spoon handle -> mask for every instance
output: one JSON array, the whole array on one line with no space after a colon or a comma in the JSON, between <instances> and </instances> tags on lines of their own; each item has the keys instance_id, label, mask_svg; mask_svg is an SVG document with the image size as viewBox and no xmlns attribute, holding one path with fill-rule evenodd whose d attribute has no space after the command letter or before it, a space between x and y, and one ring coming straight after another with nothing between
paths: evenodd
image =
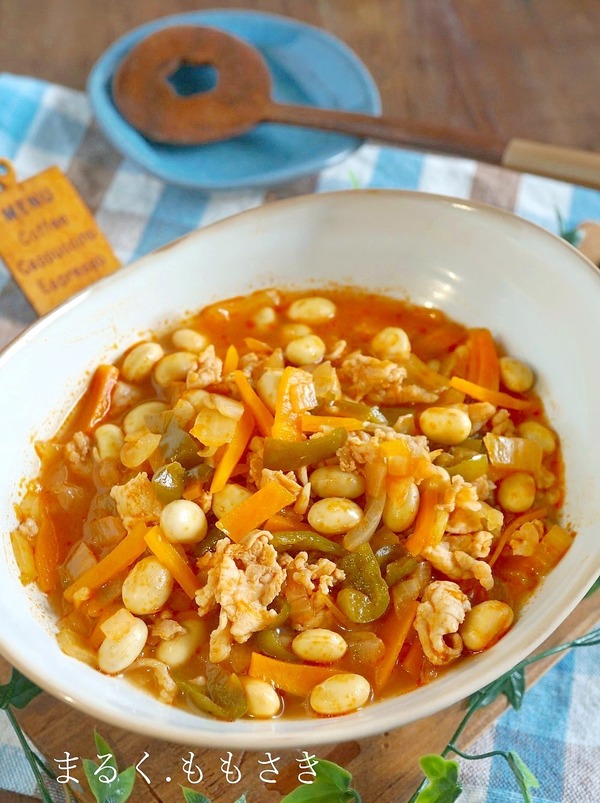
<instances>
[{"instance_id":1,"label":"spoon handle","mask_svg":"<svg viewBox=\"0 0 600 803\"><path fill-rule=\"evenodd\" d=\"M508 168L600 189L600 154L586 151L517 139L503 140L492 135L411 121L322 108L277 103L271 102L265 108L264 121L274 122L332 131L408 147L412 149L438 152L504 166Z\"/></svg>"},{"instance_id":2,"label":"spoon handle","mask_svg":"<svg viewBox=\"0 0 600 803\"><path fill-rule=\"evenodd\" d=\"M505 143L492 136L466 131L457 131L449 128L386 117L307 106L273 103L267 107L264 120L332 131L428 151L434 150L493 163L500 163Z\"/></svg>"}]
</instances>

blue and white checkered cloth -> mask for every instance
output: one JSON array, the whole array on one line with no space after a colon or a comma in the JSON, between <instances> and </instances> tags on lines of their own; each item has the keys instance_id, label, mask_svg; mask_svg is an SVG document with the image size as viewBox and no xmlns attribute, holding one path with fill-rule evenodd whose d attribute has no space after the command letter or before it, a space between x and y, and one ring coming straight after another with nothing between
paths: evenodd
<instances>
[{"instance_id":1,"label":"blue and white checkered cloth","mask_svg":"<svg viewBox=\"0 0 600 803\"><path fill-rule=\"evenodd\" d=\"M114 151L96 127L85 94L32 79L0 73L0 156L12 160L20 179L56 164L73 180L123 264L199 227L282 196L351 188L355 186L412 189L486 201L505 208L557 232L561 226L571 228L585 220L600 220L600 193L563 183L506 171L464 159L419 154L399 149L366 144L343 162L311 178L273 189L209 194L163 183ZM470 749L470 753L483 753L495 749L516 749L540 781L540 789L534 793L535 803L599 803L600 791L600 647L592 647L568 655L528 693L521 712L507 711ZM516 803L522 799L504 763L497 759L474 762L461 761L461 777L465 790L461 800L470 803ZM0 787L35 795L35 786L7 724L0 718ZM0 347L34 318L34 313L0 264Z\"/></svg>"}]
</instances>

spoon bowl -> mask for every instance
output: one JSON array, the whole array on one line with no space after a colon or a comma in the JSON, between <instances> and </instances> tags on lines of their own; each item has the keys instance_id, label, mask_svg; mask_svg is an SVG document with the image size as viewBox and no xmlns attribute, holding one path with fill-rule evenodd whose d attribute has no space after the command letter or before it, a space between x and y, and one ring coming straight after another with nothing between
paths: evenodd
<instances>
[{"instance_id":1,"label":"spoon bowl","mask_svg":"<svg viewBox=\"0 0 600 803\"><path fill-rule=\"evenodd\" d=\"M188 145L212 142L240 135L262 120L270 103L271 77L267 65L257 50L239 38L219 30L201 26L175 26L161 30L141 41L122 62L113 79L112 88L114 101L121 114L135 127L151 140L171 144ZM209 90L185 95L178 93L171 78L183 66L210 66L217 71L216 85Z\"/></svg>"}]
</instances>

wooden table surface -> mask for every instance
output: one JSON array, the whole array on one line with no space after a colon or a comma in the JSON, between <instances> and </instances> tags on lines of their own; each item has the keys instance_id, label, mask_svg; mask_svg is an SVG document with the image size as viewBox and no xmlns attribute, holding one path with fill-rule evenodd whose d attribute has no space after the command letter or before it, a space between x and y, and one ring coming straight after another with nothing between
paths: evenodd
<instances>
[{"instance_id":1,"label":"wooden table surface","mask_svg":"<svg viewBox=\"0 0 600 803\"><path fill-rule=\"evenodd\" d=\"M600 151L600 105L597 101L600 78L600 3L596 0L344 0L240 0L231 3L208 0L15 0L0 0L0 70L33 75L82 89L92 64L114 39L143 22L172 13L214 7L251 9L288 15L319 26L335 34L353 48L370 69L380 89L385 113L424 122L483 131L491 130L505 139L515 136Z\"/></svg>"}]
</instances>

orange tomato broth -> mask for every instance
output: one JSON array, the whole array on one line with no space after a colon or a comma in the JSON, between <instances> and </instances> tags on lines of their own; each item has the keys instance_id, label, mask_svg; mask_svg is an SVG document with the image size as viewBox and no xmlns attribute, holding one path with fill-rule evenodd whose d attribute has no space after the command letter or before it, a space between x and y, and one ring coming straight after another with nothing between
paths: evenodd
<instances>
[{"instance_id":1,"label":"orange tomato broth","mask_svg":"<svg viewBox=\"0 0 600 803\"><path fill-rule=\"evenodd\" d=\"M16 546L23 582L35 581L48 596L57 615L61 631L69 633L68 653L91 663L103 638L101 624L120 606L119 585L127 573L127 569L76 604L66 599L63 592L72 582L65 569L65 561L83 538L100 561L125 535L126 529L120 522L109 494L110 485L123 483L132 472L112 461L91 460L84 468L65 460L65 444L71 441L91 403L89 389L54 440L36 446L41 459L40 475L29 484L27 494L16 510L21 521L32 519L38 524L38 534L29 538L31 556L23 539ZM412 353L439 374L469 378L469 330L440 311L350 288L303 291L263 291L213 304L181 324L205 335L222 360L233 343L241 359L251 352L259 353L286 346L285 328L291 323L285 312L294 300L317 295L334 301L337 314L330 320L309 326L324 342L328 353L341 338L346 341L345 355L358 350L369 355L371 339L385 327L402 327L410 339ZM540 549L531 556L517 556L505 547L493 566L494 586L488 591L475 579L456 580L473 606L490 598L507 602L516 614L562 554L564 543L556 552ZM430 681L447 668L433 665L424 655L412 626L384 686L377 689L377 672L386 656L361 661L359 648L350 651L333 665L337 670L362 673L376 689L375 698L403 693ZM545 507L545 531L557 521L564 494L562 458L559 445L552 454L543 456L543 468L550 487L538 490L533 507ZM330 628L342 634L384 633L386 616L392 616L393 605L372 624L351 623L336 606L337 587L329 594ZM230 655L220 665L228 671L245 675L253 652L258 650L256 633L244 644L234 644ZM196 617L194 604L177 583L165 607L172 619L181 622ZM150 379L137 385L135 404L159 398L171 403L182 389L181 382L165 390ZM531 402L529 409L508 411L514 427L529 419L548 425L542 403L533 390L520 397ZM187 680L203 674L209 653L206 641L176 674ZM286 714L294 716L311 714L307 700L281 691ZM121 425L128 409L115 413L110 405L99 421L90 422L91 448L98 423ZM111 549L98 547L102 538L97 535L98 521L112 516ZM450 387L442 392L438 404L462 404L474 401ZM247 482L247 452L232 471L230 482ZM187 485L183 498L198 498L210 485L210 480ZM252 319L265 307L273 308L276 322L264 327ZM140 670L127 675L156 692L153 674ZM296 526L297 519L284 513L272 517L278 530ZM196 573L194 548L178 547L179 553ZM149 477L161 466L155 455L135 471L145 470ZM205 616L207 637L217 624L218 615L216 609ZM168 333L155 338L167 352L174 350ZM402 405L415 413L418 434L418 415L427 405L418 403ZM148 641L141 657L153 657L155 645ZM506 512L503 532L519 514ZM288 649L293 634L283 626L283 641ZM505 472L491 468L491 479L498 481ZM397 536L401 542L413 531L413 525ZM176 705L189 705L180 693L175 700ZM434 568L432 579L449 579ZM142 617L151 625L159 614ZM215 516L208 512L209 525L214 524ZM496 536L489 557L500 539ZM222 457L223 446L214 459ZM340 544L339 535L330 538Z\"/></svg>"}]
</instances>

